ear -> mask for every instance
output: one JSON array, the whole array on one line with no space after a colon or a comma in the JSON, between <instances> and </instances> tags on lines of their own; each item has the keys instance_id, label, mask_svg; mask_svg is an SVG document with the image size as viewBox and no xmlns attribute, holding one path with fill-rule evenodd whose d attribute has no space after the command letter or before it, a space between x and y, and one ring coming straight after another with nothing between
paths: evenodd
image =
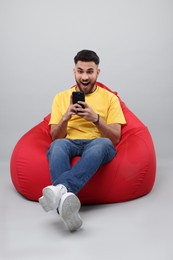
<instances>
[{"instance_id":1,"label":"ear","mask_svg":"<svg viewBox=\"0 0 173 260\"><path fill-rule=\"evenodd\" d=\"M100 73L100 69L98 67L97 72L97 77Z\"/></svg>"},{"instance_id":2,"label":"ear","mask_svg":"<svg viewBox=\"0 0 173 260\"><path fill-rule=\"evenodd\" d=\"M73 70L74 76L76 73L76 71L74 67Z\"/></svg>"}]
</instances>

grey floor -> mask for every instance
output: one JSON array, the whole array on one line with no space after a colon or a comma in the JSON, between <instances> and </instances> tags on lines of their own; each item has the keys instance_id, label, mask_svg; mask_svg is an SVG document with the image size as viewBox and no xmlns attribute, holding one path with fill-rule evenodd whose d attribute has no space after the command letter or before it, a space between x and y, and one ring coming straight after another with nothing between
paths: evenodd
<instances>
[{"instance_id":1,"label":"grey floor","mask_svg":"<svg viewBox=\"0 0 173 260\"><path fill-rule=\"evenodd\" d=\"M9 163L1 163L0 168L1 177L0 184L0 248L0 259L16 260L61 259L78 260L93 259L142 260L173 260L173 254L173 176L172 172L173 166L173 162L165 160L158 162L157 171L157 178L152 192L146 196L136 200L124 203L104 205L84 206L81 209L81 215L84 221L83 228L77 232L73 233L68 232L60 220L55 212L45 213L40 207L38 203L29 201L25 199L16 192L11 183L9 172Z\"/></svg>"}]
</instances>

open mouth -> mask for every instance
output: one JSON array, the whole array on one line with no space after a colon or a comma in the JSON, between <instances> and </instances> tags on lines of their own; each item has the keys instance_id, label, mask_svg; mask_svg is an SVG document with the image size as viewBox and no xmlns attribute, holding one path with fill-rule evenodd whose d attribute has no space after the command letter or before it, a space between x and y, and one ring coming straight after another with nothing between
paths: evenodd
<instances>
[{"instance_id":1,"label":"open mouth","mask_svg":"<svg viewBox=\"0 0 173 260\"><path fill-rule=\"evenodd\" d=\"M87 86L91 83L89 82L82 82L80 83L84 86Z\"/></svg>"}]
</instances>

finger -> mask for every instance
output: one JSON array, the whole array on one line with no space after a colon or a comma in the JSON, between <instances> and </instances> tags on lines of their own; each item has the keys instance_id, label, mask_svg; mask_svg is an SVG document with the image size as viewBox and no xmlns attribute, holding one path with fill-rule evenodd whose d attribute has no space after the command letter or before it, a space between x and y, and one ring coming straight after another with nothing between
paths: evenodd
<instances>
[{"instance_id":1,"label":"finger","mask_svg":"<svg viewBox=\"0 0 173 260\"><path fill-rule=\"evenodd\" d=\"M77 108L77 112L80 113L84 113L85 111L85 109L80 106L81 107Z\"/></svg>"},{"instance_id":2,"label":"finger","mask_svg":"<svg viewBox=\"0 0 173 260\"><path fill-rule=\"evenodd\" d=\"M81 108L81 105L77 103L76 102L73 106L75 109L80 108Z\"/></svg>"},{"instance_id":3,"label":"finger","mask_svg":"<svg viewBox=\"0 0 173 260\"><path fill-rule=\"evenodd\" d=\"M86 115L85 112L77 112L77 115L83 117L87 116Z\"/></svg>"},{"instance_id":4,"label":"finger","mask_svg":"<svg viewBox=\"0 0 173 260\"><path fill-rule=\"evenodd\" d=\"M85 108L89 106L85 103L87 102L82 101L78 101L78 104L80 104L84 106Z\"/></svg>"}]
</instances>

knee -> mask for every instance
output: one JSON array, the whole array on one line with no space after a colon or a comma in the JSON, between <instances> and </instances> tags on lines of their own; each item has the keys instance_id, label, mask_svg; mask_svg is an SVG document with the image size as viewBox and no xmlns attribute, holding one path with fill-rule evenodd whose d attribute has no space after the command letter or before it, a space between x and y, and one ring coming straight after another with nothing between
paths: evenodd
<instances>
[{"instance_id":1,"label":"knee","mask_svg":"<svg viewBox=\"0 0 173 260\"><path fill-rule=\"evenodd\" d=\"M53 152L56 152L61 149L64 149L62 148L67 146L67 144L68 140L66 139L58 139L54 140L51 144L49 149L47 153L47 156L51 156L50 155L55 153Z\"/></svg>"},{"instance_id":2,"label":"knee","mask_svg":"<svg viewBox=\"0 0 173 260\"><path fill-rule=\"evenodd\" d=\"M114 148L114 146L110 139L108 138L98 138L96 139L98 144L98 145L102 146L104 148Z\"/></svg>"},{"instance_id":3,"label":"knee","mask_svg":"<svg viewBox=\"0 0 173 260\"><path fill-rule=\"evenodd\" d=\"M89 154L93 157L94 155L96 159L97 158L103 158L102 164L109 161L113 159L113 158L116 154L116 150L113 144L109 138L98 138L93 140L93 143L91 143L90 152Z\"/></svg>"},{"instance_id":4,"label":"knee","mask_svg":"<svg viewBox=\"0 0 173 260\"><path fill-rule=\"evenodd\" d=\"M101 154L101 152L105 152L113 154L117 153L116 152L116 150L113 144L109 138L96 138L93 142L92 146L96 148L97 148L97 149Z\"/></svg>"},{"instance_id":5,"label":"knee","mask_svg":"<svg viewBox=\"0 0 173 260\"><path fill-rule=\"evenodd\" d=\"M58 139L54 140L51 144L50 149L53 149L57 147L62 147L68 145L68 141L69 143L68 139L64 139L66 138L62 139Z\"/></svg>"}]
</instances>

